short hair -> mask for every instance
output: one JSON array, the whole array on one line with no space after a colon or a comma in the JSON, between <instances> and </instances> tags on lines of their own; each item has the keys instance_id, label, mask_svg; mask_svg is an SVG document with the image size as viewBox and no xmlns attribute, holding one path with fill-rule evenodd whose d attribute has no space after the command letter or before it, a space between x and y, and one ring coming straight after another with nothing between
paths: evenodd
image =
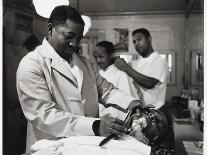
<instances>
[{"instance_id":1,"label":"short hair","mask_svg":"<svg viewBox=\"0 0 207 155\"><path fill-rule=\"evenodd\" d=\"M140 29L136 29L132 32L132 36L136 34L137 33L141 33L147 38L149 38L151 35L149 31L147 29L143 28L138 28Z\"/></svg>"},{"instance_id":2,"label":"short hair","mask_svg":"<svg viewBox=\"0 0 207 155\"><path fill-rule=\"evenodd\" d=\"M54 26L56 26L56 25L65 23L67 19L69 19L78 24L80 24L84 26L85 24L79 12L72 7L70 6L64 5L59 6L55 7L51 13L51 14L48 20L48 23L50 23Z\"/></svg>"},{"instance_id":3,"label":"short hair","mask_svg":"<svg viewBox=\"0 0 207 155\"><path fill-rule=\"evenodd\" d=\"M97 46L104 47L105 48L105 52L109 55L112 55L114 52L114 46L112 42L106 41L100 41L102 42L98 42L96 45L97 48Z\"/></svg>"}]
</instances>

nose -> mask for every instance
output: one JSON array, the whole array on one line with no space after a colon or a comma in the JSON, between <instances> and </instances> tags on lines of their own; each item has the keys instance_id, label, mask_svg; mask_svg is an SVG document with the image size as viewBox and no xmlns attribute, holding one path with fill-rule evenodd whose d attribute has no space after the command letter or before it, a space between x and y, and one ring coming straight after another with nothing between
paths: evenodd
<instances>
[{"instance_id":1,"label":"nose","mask_svg":"<svg viewBox=\"0 0 207 155\"><path fill-rule=\"evenodd\" d=\"M134 46L138 46L139 45L138 41L134 41Z\"/></svg>"},{"instance_id":2,"label":"nose","mask_svg":"<svg viewBox=\"0 0 207 155\"><path fill-rule=\"evenodd\" d=\"M79 41L75 39L69 42L70 47L71 46L78 48L79 46Z\"/></svg>"},{"instance_id":3,"label":"nose","mask_svg":"<svg viewBox=\"0 0 207 155\"><path fill-rule=\"evenodd\" d=\"M99 64L101 62L100 58L96 58L96 62Z\"/></svg>"}]
</instances>

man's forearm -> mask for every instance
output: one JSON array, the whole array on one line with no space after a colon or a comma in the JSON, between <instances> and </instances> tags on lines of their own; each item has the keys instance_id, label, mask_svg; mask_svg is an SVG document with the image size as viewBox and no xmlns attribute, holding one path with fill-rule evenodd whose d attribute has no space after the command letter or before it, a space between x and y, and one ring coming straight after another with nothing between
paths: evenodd
<instances>
[{"instance_id":1,"label":"man's forearm","mask_svg":"<svg viewBox=\"0 0 207 155\"><path fill-rule=\"evenodd\" d=\"M136 83L145 88L151 89L152 88L157 84L158 80L151 77L146 76L136 71L131 67L128 65L127 65L125 69L123 71L127 73Z\"/></svg>"}]
</instances>

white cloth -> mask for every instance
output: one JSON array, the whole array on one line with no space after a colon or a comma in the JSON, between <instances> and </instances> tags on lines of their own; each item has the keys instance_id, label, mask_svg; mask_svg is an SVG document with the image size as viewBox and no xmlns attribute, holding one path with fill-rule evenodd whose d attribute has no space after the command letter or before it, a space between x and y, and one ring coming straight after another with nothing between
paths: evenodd
<instances>
[{"instance_id":1,"label":"white cloth","mask_svg":"<svg viewBox=\"0 0 207 155\"><path fill-rule=\"evenodd\" d=\"M117 88L124 92L126 94L132 96L136 99L138 100L139 98L137 91L141 91L136 89L133 83L133 79L129 77L126 73L120 70L112 64L105 70L100 70L99 72L101 76L111 83ZM109 115L112 117L118 118L123 120L124 119L126 115L122 112L111 107L110 107L106 109L100 103L99 108L99 114L100 116Z\"/></svg>"},{"instance_id":2,"label":"white cloth","mask_svg":"<svg viewBox=\"0 0 207 155\"><path fill-rule=\"evenodd\" d=\"M117 88L121 90L125 93L134 97L137 99L139 99L139 97L137 93L137 90L133 84L133 79L129 77L126 73L120 70L112 64L108 67L107 68L104 72L104 70L100 70L99 72L101 76L105 78L106 80L110 82Z\"/></svg>"},{"instance_id":3,"label":"white cloth","mask_svg":"<svg viewBox=\"0 0 207 155\"><path fill-rule=\"evenodd\" d=\"M169 74L168 65L165 59L160 56L157 52L153 52L149 57L145 58L141 57L137 60L132 62L132 68L138 72L149 77L152 77L160 81L151 89L140 87L142 92L145 104L151 104L155 106L155 109L159 109L160 107L164 105L165 101L166 89L167 83L167 79Z\"/></svg>"},{"instance_id":4,"label":"white cloth","mask_svg":"<svg viewBox=\"0 0 207 155\"><path fill-rule=\"evenodd\" d=\"M76 137L72 137L66 138L56 141L45 140L41 140L36 143L31 147L34 152L32 155L60 155L58 154L65 155L113 155L117 154L122 155L150 155L151 149L152 148L138 141L134 138L130 136L123 137L123 139L121 140L111 140L103 146L99 148L99 143L106 137L90 136L78 136Z\"/></svg>"}]
</instances>

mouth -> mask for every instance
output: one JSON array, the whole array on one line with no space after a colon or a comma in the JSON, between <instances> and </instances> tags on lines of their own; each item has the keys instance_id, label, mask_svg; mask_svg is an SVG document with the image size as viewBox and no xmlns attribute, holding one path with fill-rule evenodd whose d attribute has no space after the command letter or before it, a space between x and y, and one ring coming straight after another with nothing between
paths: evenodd
<instances>
[{"instance_id":1,"label":"mouth","mask_svg":"<svg viewBox=\"0 0 207 155\"><path fill-rule=\"evenodd\" d=\"M137 52L138 51L141 51L142 49L142 47L136 47Z\"/></svg>"},{"instance_id":2,"label":"mouth","mask_svg":"<svg viewBox=\"0 0 207 155\"><path fill-rule=\"evenodd\" d=\"M105 68L104 64L98 64L98 65L101 69L105 69Z\"/></svg>"},{"instance_id":3,"label":"mouth","mask_svg":"<svg viewBox=\"0 0 207 155\"><path fill-rule=\"evenodd\" d=\"M72 46L67 46L65 49L66 52L69 53L78 53L79 49L79 48Z\"/></svg>"}]
</instances>

